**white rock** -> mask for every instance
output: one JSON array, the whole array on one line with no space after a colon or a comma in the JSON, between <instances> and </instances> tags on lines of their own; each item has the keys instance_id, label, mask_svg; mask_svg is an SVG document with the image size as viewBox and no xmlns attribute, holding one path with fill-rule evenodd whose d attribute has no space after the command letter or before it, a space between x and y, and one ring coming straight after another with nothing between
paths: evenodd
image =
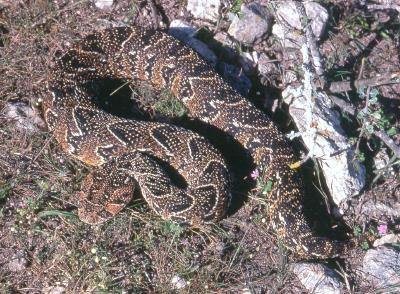
<instances>
[{"instance_id":1,"label":"white rock","mask_svg":"<svg viewBox=\"0 0 400 294\"><path fill-rule=\"evenodd\" d=\"M61 286L54 286L56 287L52 287L45 290L47 290L46 293L53 294L62 294L66 293L66 291L65 287Z\"/></svg>"},{"instance_id":2,"label":"white rock","mask_svg":"<svg viewBox=\"0 0 400 294\"><path fill-rule=\"evenodd\" d=\"M229 34L239 41L247 44L251 44L258 40L269 31L271 22L271 17L266 8L259 4L255 2L246 5L242 5L241 10L239 16L235 15L231 24L228 30Z\"/></svg>"},{"instance_id":3,"label":"white rock","mask_svg":"<svg viewBox=\"0 0 400 294\"><path fill-rule=\"evenodd\" d=\"M340 207L350 197L359 193L365 183L365 168L356 160L354 160L354 153L348 140L340 124L340 119L339 114L332 110L332 103L325 93L320 92L315 95L314 106L312 110L312 118L311 125L306 125L306 120L309 103L304 96L302 87L295 88L289 87L283 91L284 102L289 105L289 112L301 134L306 147L311 150L314 157L318 162L324 175L326 183L334 202Z\"/></svg>"},{"instance_id":4,"label":"white rock","mask_svg":"<svg viewBox=\"0 0 400 294\"><path fill-rule=\"evenodd\" d=\"M113 4L113 0L95 0L95 3L94 3L97 8L102 9L106 9L110 8Z\"/></svg>"},{"instance_id":5,"label":"white rock","mask_svg":"<svg viewBox=\"0 0 400 294\"><path fill-rule=\"evenodd\" d=\"M311 293L316 294L340 294L343 288L339 278L338 274L331 269L321 264L299 263L292 265L292 270L306 289Z\"/></svg>"},{"instance_id":6,"label":"white rock","mask_svg":"<svg viewBox=\"0 0 400 294\"><path fill-rule=\"evenodd\" d=\"M383 177L389 176L395 172L392 166L388 166L390 162L390 159L387 153L384 149L381 149L374 157L374 161L375 169L380 172Z\"/></svg>"},{"instance_id":7,"label":"white rock","mask_svg":"<svg viewBox=\"0 0 400 294\"><path fill-rule=\"evenodd\" d=\"M255 51L251 51L253 52L242 52L239 58L239 63L246 74L251 75L254 73L257 67L258 59L258 53Z\"/></svg>"},{"instance_id":8,"label":"white rock","mask_svg":"<svg viewBox=\"0 0 400 294\"><path fill-rule=\"evenodd\" d=\"M196 51L206 60L214 67L217 62L217 57L211 49L204 43L194 37L198 29L181 20L177 19L171 22L169 30L169 34L191 47Z\"/></svg>"},{"instance_id":9,"label":"white rock","mask_svg":"<svg viewBox=\"0 0 400 294\"><path fill-rule=\"evenodd\" d=\"M171 282L174 288L178 290L182 289L188 285L187 281L181 277L177 275L176 275L172 278Z\"/></svg>"},{"instance_id":10,"label":"white rock","mask_svg":"<svg viewBox=\"0 0 400 294\"><path fill-rule=\"evenodd\" d=\"M389 244L400 243L400 235L398 234L387 234L378 239L374 241L373 246L376 247L381 246L385 244Z\"/></svg>"},{"instance_id":11,"label":"white rock","mask_svg":"<svg viewBox=\"0 0 400 294\"><path fill-rule=\"evenodd\" d=\"M26 255L24 252L20 251L13 255L8 263L8 267L11 272L20 272L26 269L28 264L28 260L26 259Z\"/></svg>"},{"instance_id":12,"label":"white rock","mask_svg":"<svg viewBox=\"0 0 400 294\"><path fill-rule=\"evenodd\" d=\"M24 103L20 102L14 103L9 103L4 107L3 111L2 111L7 118L15 122L16 127L31 133L31 132L36 131L38 126L41 127L45 127L45 122L41 119L37 110Z\"/></svg>"},{"instance_id":13,"label":"white rock","mask_svg":"<svg viewBox=\"0 0 400 294\"><path fill-rule=\"evenodd\" d=\"M267 76L274 74L280 73L277 65L276 62L272 61L271 60L265 53L261 53L258 59L258 65L257 63L259 73L262 75Z\"/></svg>"},{"instance_id":14,"label":"white rock","mask_svg":"<svg viewBox=\"0 0 400 294\"><path fill-rule=\"evenodd\" d=\"M187 6L187 10L196 18L202 19L206 19L212 21L217 21L219 17L219 9L221 4L219 0L188 0Z\"/></svg>"},{"instance_id":15,"label":"white rock","mask_svg":"<svg viewBox=\"0 0 400 294\"><path fill-rule=\"evenodd\" d=\"M300 39L299 35L290 28L286 28L280 23L285 23L294 28L298 30L302 30L302 24L298 13L294 1L284 1L280 3L276 13L278 20L274 25L272 29L272 33L282 40L285 47L292 48L296 48L300 46L298 44ZM315 2L305 2L304 4L307 16L311 19L311 27L316 38L319 39L322 35L324 33L329 15L326 9L319 4Z\"/></svg>"},{"instance_id":16,"label":"white rock","mask_svg":"<svg viewBox=\"0 0 400 294\"><path fill-rule=\"evenodd\" d=\"M383 292L392 294L396 293L400 293L400 251L391 248L385 247L379 247L377 248L368 250L364 257L362 270L360 272L361 274L368 283L372 283L376 288L382 290L386 289L391 291L385 292L384 290Z\"/></svg>"}]
</instances>

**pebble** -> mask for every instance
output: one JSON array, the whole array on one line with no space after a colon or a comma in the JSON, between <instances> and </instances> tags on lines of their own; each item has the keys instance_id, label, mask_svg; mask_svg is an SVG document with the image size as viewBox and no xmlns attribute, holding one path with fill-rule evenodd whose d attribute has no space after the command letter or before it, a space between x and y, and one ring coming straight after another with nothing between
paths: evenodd
<instances>
[{"instance_id":1,"label":"pebble","mask_svg":"<svg viewBox=\"0 0 400 294\"><path fill-rule=\"evenodd\" d=\"M8 267L11 272L20 272L26 269L28 264L28 261L25 256L25 253L21 251L22 252L17 252L11 259L8 264Z\"/></svg>"},{"instance_id":2,"label":"pebble","mask_svg":"<svg viewBox=\"0 0 400 294\"><path fill-rule=\"evenodd\" d=\"M209 20L215 22L219 19L219 9L221 5L220 1L218 0L188 0L187 7L187 11L188 11L196 18Z\"/></svg>"},{"instance_id":3,"label":"pebble","mask_svg":"<svg viewBox=\"0 0 400 294\"><path fill-rule=\"evenodd\" d=\"M292 265L292 270L298 278L303 286L311 293L316 294L338 294L342 293L343 286L337 273L328 267L322 264L300 263L296 264Z\"/></svg>"},{"instance_id":4,"label":"pebble","mask_svg":"<svg viewBox=\"0 0 400 294\"><path fill-rule=\"evenodd\" d=\"M176 275L172 278L171 282L174 288L178 290L185 288L188 284L186 280L181 277L177 275Z\"/></svg>"},{"instance_id":5,"label":"pebble","mask_svg":"<svg viewBox=\"0 0 400 294\"><path fill-rule=\"evenodd\" d=\"M242 5L239 15L235 15L231 24L228 30L228 33L237 40L243 43L248 44L252 44L258 41L270 30L270 26L272 22L272 18L265 7L255 2L246 5Z\"/></svg>"},{"instance_id":6,"label":"pebble","mask_svg":"<svg viewBox=\"0 0 400 294\"><path fill-rule=\"evenodd\" d=\"M45 123L41 118L37 110L26 104L22 102L17 102L13 103L9 103L4 107L3 111L6 117L11 120L15 122L15 125L18 129L27 131L29 133L36 131L38 127L42 128L45 127Z\"/></svg>"},{"instance_id":7,"label":"pebble","mask_svg":"<svg viewBox=\"0 0 400 294\"><path fill-rule=\"evenodd\" d=\"M95 4L96 8L103 9L107 9L111 8L111 7L113 4L113 0L96 0L94 4Z\"/></svg>"}]
</instances>

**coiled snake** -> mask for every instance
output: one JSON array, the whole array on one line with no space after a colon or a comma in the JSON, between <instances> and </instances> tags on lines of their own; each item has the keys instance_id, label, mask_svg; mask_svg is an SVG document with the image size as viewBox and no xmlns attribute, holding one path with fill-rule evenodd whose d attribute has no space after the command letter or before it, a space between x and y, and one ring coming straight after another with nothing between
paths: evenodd
<instances>
[{"instance_id":1,"label":"coiled snake","mask_svg":"<svg viewBox=\"0 0 400 294\"><path fill-rule=\"evenodd\" d=\"M223 131L233 137L249 152L265 180L271 182L272 186L267 196L268 216L274 229L285 244L300 256L327 257L339 254L345 249L346 243L313 236L303 216L302 205L304 190L302 182L296 171L288 166L296 160L287 140L268 117L235 91L194 51L165 33L136 27L118 27L90 34L69 48L61 57L56 59L47 87L50 94L43 101L45 121L64 151L87 164L96 167L83 181L78 212L81 221L92 224L102 222L114 216L131 200L134 189L138 188L150 207L164 218L196 225L220 220L224 215L230 199L230 178L225 162L219 152L204 138L190 131L172 125L123 119L102 111L91 98L83 86L89 81L106 78L126 80L134 79L146 81L158 89L167 88L186 106L192 116ZM187 181L187 187L183 188L175 185L158 162L168 162Z\"/></svg>"}]
</instances>

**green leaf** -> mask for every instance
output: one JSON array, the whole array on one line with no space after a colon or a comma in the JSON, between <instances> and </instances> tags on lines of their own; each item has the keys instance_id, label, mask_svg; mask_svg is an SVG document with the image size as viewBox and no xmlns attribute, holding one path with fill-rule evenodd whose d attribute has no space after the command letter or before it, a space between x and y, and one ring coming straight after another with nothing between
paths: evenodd
<instances>
[{"instance_id":1,"label":"green leaf","mask_svg":"<svg viewBox=\"0 0 400 294\"><path fill-rule=\"evenodd\" d=\"M366 125L365 129L367 134L369 135L373 134L374 130L374 129L373 125L367 124L369 125Z\"/></svg>"},{"instance_id":2,"label":"green leaf","mask_svg":"<svg viewBox=\"0 0 400 294\"><path fill-rule=\"evenodd\" d=\"M365 156L363 152L358 152L357 155L358 160L362 163L363 162L365 161Z\"/></svg>"},{"instance_id":3,"label":"green leaf","mask_svg":"<svg viewBox=\"0 0 400 294\"><path fill-rule=\"evenodd\" d=\"M181 226L170 221L166 221L162 223L161 230L162 234L166 235L173 234L175 235L176 234L178 235L182 233L183 229Z\"/></svg>"},{"instance_id":4,"label":"green leaf","mask_svg":"<svg viewBox=\"0 0 400 294\"><path fill-rule=\"evenodd\" d=\"M374 105L378 103L378 98L379 97L375 96L373 98L372 96L369 100L369 104L371 105Z\"/></svg>"},{"instance_id":5,"label":"green leaf","mask_svg":"<svg viewBox=\"0 0 400 294\"><path fill-rule=\"evenodd\" d=\"M264 186L261 192L262 195L265 195L271 191L273 186L273 181L269 180L268 180L266 184Z\"/></svg>"},{"instance_id":6,"label":"green leaf","mask_svg":"<svg viewBox=\"0 0 400 294\"><path fill-rule=\"evenodd\" d=\"M377 120L379 120L383 117L382 116L380 112L374 112L370 115L373 115L371 116Z\"/></svg>"},{"instance_id":7,"label":"green leaf","mask_svg":"<svg viewBox=\"0 0 400 294\"><path fill-rule=\"evenodd\" d=\"M393 136L397 134L397 129L395 127L391 127L390 129L386 131L387 135L389 136Z\"/></svg>"},{"instance_id":8,"label":"green leaf","mask_svg":"<svg viewBox=\"0 0 400 294\"><path fill-rule=\"evenodd\" d=\"M362 231L360 227L356 226L355 228L354 226L353 233L356 237L360 236Z\"/></svg>"},{"instance_id":9,"label":"green leaf","mask_svg":"<svg viewBox=\"0 0 400 294\"><path fill-rule=\"evenodd\" d=\"M369 249L369 245L367 241L365 241L361 243L361 248L365 250Z\"/></svg>"},{"instance_id":10,"label":"green leaf","mask_svg":"<svg viewBox=\"0 0 400 294\"><path fill-rule=\"evenodd\" d=\"M2 188L1 190L0 188L0 200L5 199L8 195L8 189L6 189Z\"/></svg>"}]
</instances>

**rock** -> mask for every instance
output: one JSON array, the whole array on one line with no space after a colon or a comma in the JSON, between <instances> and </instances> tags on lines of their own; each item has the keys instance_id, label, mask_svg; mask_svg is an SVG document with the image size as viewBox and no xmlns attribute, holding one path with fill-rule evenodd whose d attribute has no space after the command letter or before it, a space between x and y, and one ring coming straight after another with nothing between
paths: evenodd
<instances>
[{"instance_id":1,"label":"rock","mask_svg":"<svg viewBox=\"0 0 400 294\"><path fill-rule=\"evenodd\" d=\"M378 239L374 241L373 246L376 247L381 246L385 244L389 244L400 243L400 235L398 234L387 234Z\"/></svg>"},{"instance_id":2,"label":"rock","mask_svg":"<svg viewBox=\"0 0 400 294\"><path fill-rule=\"evenodd\" d=\"M0 10L1 10L9 6L10 6L11 2L10 4L8 0L0 0Z\"/></svg>"},{"instance_id":3,"label":"rock","mask_svg":"<svg viewBox=\"0 0 400 294\"><path fill-rule=\"evenodd\" d=\"M252 86L251 82L247 76L245 75L241 69L233 65L225 63L221 63L219 70L222 72L224 77L230 82L231 86L241 94L245 96L248 94Z\"/></svg>"},{"instance_id":4,"label":"rock","mask_svg":"<svg viewBox=\"0 0 400 294\"><path fill-rule=\"evenodd\" d=\"M48 289L47 289L46 293L51 294L62 294L66 293L66 291L65 287L61 286L54 286L56 287L52 287Z\"/></svg>"},{"instance_id":5,"label":"rock","mask_svg":"<svg viewBox=\"0 0 400 294\"><path fill-rule=\"evenodd\" d=\"M360 273L364 278L365 281L372 284L375 288L383 290L385 289L392 290L386 293L395 293L400 294L400 251L387 247L379 247L377 248L368 250L364 257L362 271L361 269Z\"/></svg>"},{"instance_id":6,"label":"rock","mask_svg":"<svg viewBox=\"0 0 400 294\"><path fill-rule=\"evenodd\" d=\"M354 198L352 206L356 208L355 213L359 216L360 220L367 221L371 219L375 219L383 221L388 221L400 218L400 187L398 184L398 179L394 176L386 179L384 184L374 187L372 190L364 192L364 193L360 198L359 204Z\"/></svg>"},{"instance_id":7,"label":"rock","mask_svg":"<svg viewBox=\"0 0 400 294\"><path fill-rule=\"evenodd\" d=\"M169 34L180 40L186 44L191 47L196 51L206 60L212 65L215 66L217 62L217 57L211 49L205 44L199 40L193 37L197 33L197 29L181 20L177 19L171 22L169 30Z\"/></svg>"},{"instance_id":8,"label":"rock","mask_svg":"<svg viewBox=\"0 0 400 294\"><path fill-rule=\"evenodd\" d=\"M263 76L279 75L281 74L277 65L276 62L272 61L271 60L265 53L261 53L258 59L258 63L257 65L259 73Z\"/></svg>"},{"instance_id":9,"label":"rock","mask_svg":"<svg viewBox=\"0 0 400 294\"><path fill-rule=\"evenodd\" d=\"M12 272L20 272L26 269L28 264L28 261L27 261L25 252L22 251L20 252L15 253L9 262L8 265L9 270Z\"/></svg>"},{"instance_id":10,"label":"rock","mask_svg":"<svg viewBox=\"0 0 400 294\"><path fill-rule=\"evenodd\" d=\"M219 18L219 9L221 4L219 0L188 0L187 7L187 11L189 11L195 18L204 19L216 22Z\"/></svg>"},{"instance_id":11,"label":"rock","mask_svg":"<svg viewBox=\"0 0 400 294\"><path fill-rule=\"evenodd\" d=\"M113 4L113 0L95 0L95 2L94 3L97 8L102 9L107 9L111 8L111 7Z\"/></svg>"},{"instance_id":12,"label":"rock","mask_svg":"<svg viewBox=\"0 0 400 294\"><path fill-rule=\"evenodd\" d=\"M292 270L297 277L303 285L310 293L319 294L338 294L342 293L342 288L343 288L338 275L336 272L324 265L320 264L300 263L292 265Z\"/></svg>"},{"instance_id":13,"label":"rock","mask_svg":"<svg viewBox=\"0 0 400 294\"><path fill-rule=\"evenodd\" d=\"M15 122L16 127L19 129L24 130L30 133L36 131L38 127L45 127L45 122L41 119L37 110L22 102L16 102L14 103L9 103L5 106L3 110L5 117Z\"/></svg>"},{"instance_id":14,"label":"rock","mask_svg":"<svg viewBox=\"0 0 400 294\"><path fill-rule=\"evenodd\" d=\"M185 288L188 284L188 282L184 279L181 277L177 275L176 275L172 278L171 283L175 289L179 290Z\"/></svg>"},{"instance_id":15,"label":"rock","mask_svg":"<svg viewBox=\"0 0 400 294\"><path fill-rule=\"evenodd\" d=\"M248 44L252 44L259 40L270 30L270 26L272 22L272 18L265 7L255 2L246 5L242 5L240 15L235 15L231 24L228 30L228 33L237 40L243 43Z\"/></svg>"},{"instance_id":16,"label":"rock","mask_svg":"<svg viewBox=\"0 0 400 294\"><path fill-rule=\"evenodd\" d=\"M322 92L316 93L313 106L304 96L302 87L295 88L289 87L283 91L284 102L289 105L289 112L301 134L304 143L318 162L321 168L325 178L326 185L329 190L334 202L340 207L345 205L346 200L352 196L357 195L365 184L365 168L360 162L354 159L354 152L350 143L345 135L340 122L340 117L338 113L332 110L333 105L327 95ZM306 126L308 120L311 125Z\"/></svg>"},{"instance_id":17,"label":"rock","mask_svg":"<svg viewBox=\"0 0 400 294\"><path fill-rule=\"evenodd\" d=\"M362 206L360 212L361 213L370 217L371 218L379 218L382 216L397 218L399 218L400 216L400 203L398 202L393 205L389 205L384 201L382 201L374 199L367 199L366 201L362 203Z\"/></svg>"},{"instance_id":18,"label":"rock","mask_svg":"<svg viewBox=\"0 0 400 294\"><path fill-rule=\"evenodd\" d=\"M390 159L386 152L382 149L374 156L374 164L376 169L383 169L389 163Z\"/></svg>"},{"instance_id":19,"label":"rock","mask_svg":"<svg viewBox=\"0 0 400 294\"><path fill-rule=\"evenodd\" d=\"M374 163L376 172L379 172L380 175L384 177L395 176L395 172L392 166L389 166L390 162L390 159L386 151L385 151L383 147L374 157Z\"/></svg>"},{"instance_id":20,"label":"rock","mask_svg":"<svg viewBox=\"0 0 400 294\"><path fill-rule=\"evenodd\" d=\"M302 24L294 1L282 1L277 9L276 14L279 21L273 26L272 33L282 40L283 40L283 45L288 48L298 48L302 37L292 30L294 28L298 30L302 30ZM315 2L304 2L306 13L311 20L311 27L317 40L321 37L325 30L329 16L327 10L319 4ZM292 27L291 29L286 27L281 23L285 23Z\"/></svg>"}]
</instances>

